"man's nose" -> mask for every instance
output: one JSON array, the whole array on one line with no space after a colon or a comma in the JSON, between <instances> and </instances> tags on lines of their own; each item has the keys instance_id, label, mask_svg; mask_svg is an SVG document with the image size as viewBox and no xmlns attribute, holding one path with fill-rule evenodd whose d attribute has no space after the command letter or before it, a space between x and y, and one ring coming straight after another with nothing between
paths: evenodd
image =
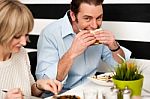
<instances>
[{"instance_id":1,"label":"man's nose","mask_svg":"<svg viewBox=\"0 0 150 99\"><path fill-rule=\"evenodd\" d=\"M91 23L91 27L94 29L97 29L98 25L96 20L93 19Z\"/></svg>"},{"instance_id":2,"label":"man's nose","mask_svg":"<svg viewBox=\"0 0 150 99\"><path fill-rule=\"evenodd\" d=\"M27 40L26 36L22 36L20 39L20 44L24 46L26 45L27 41Z\"/></svg>"}]
</instances>

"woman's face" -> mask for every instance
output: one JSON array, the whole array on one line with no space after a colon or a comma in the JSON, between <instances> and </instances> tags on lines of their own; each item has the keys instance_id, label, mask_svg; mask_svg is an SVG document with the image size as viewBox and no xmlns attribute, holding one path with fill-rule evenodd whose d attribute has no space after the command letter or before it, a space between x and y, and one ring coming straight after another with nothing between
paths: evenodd
<instances>
[{"instance_id":1,"label":"woman's face","mask_svg":"<svg viewBox=\"0 0 150 99\"><path fill-rule=\"evenodd\" d=\"M15 35L11 42L10 43L10 47L9 45L10 50L12 53L16 53L19 52L21 47L26 45L28 37L28 34L23 34L25 35Z\"/></svg>"}]
</instances>

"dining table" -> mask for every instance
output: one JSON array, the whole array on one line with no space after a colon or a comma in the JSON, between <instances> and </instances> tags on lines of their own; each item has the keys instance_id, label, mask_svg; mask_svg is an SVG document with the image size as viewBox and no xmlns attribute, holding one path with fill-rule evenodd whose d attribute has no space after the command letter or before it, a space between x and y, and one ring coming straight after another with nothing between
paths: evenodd
<instances>
[{"instance_id":1,"label":"dining table","mask_svg":"<svg viewBox=\"0 0 150 99\"><path fill-rule=\"evenodd\" d=\"M112 98L111 98L112 92L111 94L112 90L111 92L112 85L111 85L107 83L106 84L104 83L97 83L93 81L95 80L88 79L87 82L85 82L82 84L67 91L58 95L58 96L69 95L75 95L80 97L80 99L85 99L84 96L84 91L86 90L90 92L92 91L90 90L97 90L98 97L96 98L91 98L94 99L114 99ZM150 99L150 83L149 85L150 79L149 80L150 74L150 60L140 59L136 59L136 61L138 65L138 66L142 66L139 68L142 69L142 72L144 76L144 80L142 89L141 96L134 96L130 99ZM51 97L44 98L47 99L53 99L53 96L49 96ZM101 71L100 74L103 74Z\"/></svg>"},{"instance_id":2,"label":"dining table","mask_svg":"<svg viewBox=\"0 0 150 99\"><path fill-rule=\"evenodd\" d=\"M111 90L112 86L105 86L104 84L102 85L95 83L90 80L87 81L87 82L71 89L72 90L69 90L57 96L66 95L75 95L80 97L80 99L85 99L84 96L84 90L90 91L91 90L97 90L98 97L95 99L113 99L109 97L111 97ZM150 93L143 89L141 95L142 96L135 96L131 98L133 99L150 99ZM47 99L54 99L52 95L51 97L44 98ZM57 99L56 97L55 99Z\"/></svg>"}]
</instances>

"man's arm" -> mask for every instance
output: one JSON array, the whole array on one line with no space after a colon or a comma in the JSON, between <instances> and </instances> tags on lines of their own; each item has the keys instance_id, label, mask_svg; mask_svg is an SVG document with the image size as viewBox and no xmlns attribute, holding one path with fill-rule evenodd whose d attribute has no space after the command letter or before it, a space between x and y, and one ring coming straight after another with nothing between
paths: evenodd
<instances>
[{"instance_id":1,"label":"man's arm","mask_svg":"<svg viewBox=\"0 0 150 99\"><path fill-rule=\"evenodd\" d=\"M57 80L61 81L65 80L64 79L67 75L73 63L74 58L70 51L66 52L60 60L58 64L57 77L56 76Z\"/></svg>"},{"instance_id":2,"label":"man's arm","mask_svg":"<svg viewBox=\"0 0 150 99\"><path fill-rule=\"evenodd\" d=\"M123 62L122 61L122 60L118 55L118 54L124 58L125 58L125 54L119 44L115 39L115 37L113 33L109 31L105 30L99 30L101 31L97 31L95 34L96 39L98 40L105 45L108 46L109 49L111 50L113 58L119 63Z\"/></svg>"},{"instance_id":3,"label":"man's arm","mask_svg":"<svg viewBox=\"0 0 150 99\"><path fill-rule=\"evenodd\" d=\"M93 34L92 34L87 31L83 31L81 32L76 35L70 48L63 56L60 60L58 64L57 77L56 76L57 80L61 81L64 80L68 73L71 68L72 65L75 58L76 57L83 53L87 47L94 43L95 42L95 38L94 38Z\"/></svg>"}]
</instances>

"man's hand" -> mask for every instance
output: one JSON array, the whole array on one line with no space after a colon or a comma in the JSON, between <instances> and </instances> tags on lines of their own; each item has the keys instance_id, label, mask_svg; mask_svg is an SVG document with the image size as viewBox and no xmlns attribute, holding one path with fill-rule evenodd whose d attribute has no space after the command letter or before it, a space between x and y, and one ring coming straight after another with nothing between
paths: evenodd
<instances>
[{"instance_id":1,"label":"man's hand","mask_svg":"<svg viewBox=\"0 0 150 99\"><path fill-rule=\"evenodd\" d=\"M118 46L116 40L115 42L115 37L112 32L104 30L100 30L102 31L97 31L95 32L95 36L96 40L100 40L98 41L103 44L108 46L110 50L111 49L112 50L117 48Z\"/></svg>"},{"instance_id":2,"label":"man's hand","mask_svg":"<svg viewBox=\"0 0 150 99\"><path fill-rule=\"evenodd\" d=\"M83 30L78 33L77 34L74 39L71 47L69 50L73 55L75 57L79 55L85 51L86 48L87 50L87 47L93 44L94 42L95 44L96 38L95 40L94 34L90 33L91 32L87 30Z\"/></svg>"}]
</instances>

